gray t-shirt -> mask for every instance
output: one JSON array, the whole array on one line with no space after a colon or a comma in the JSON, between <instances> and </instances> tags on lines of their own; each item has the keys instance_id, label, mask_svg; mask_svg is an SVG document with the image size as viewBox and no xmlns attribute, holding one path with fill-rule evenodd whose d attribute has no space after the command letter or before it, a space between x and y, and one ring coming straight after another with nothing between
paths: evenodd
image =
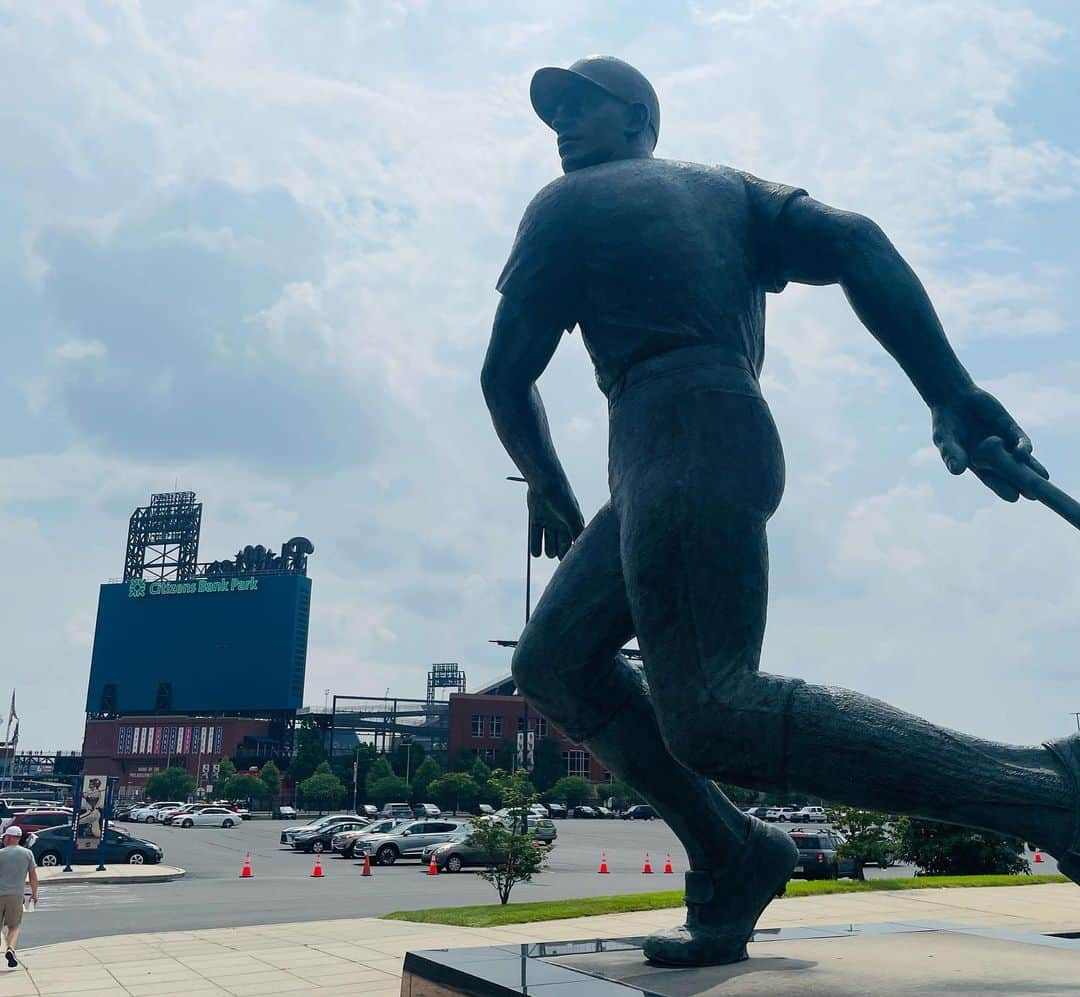
<instances>
[{"instance_id":1,"label":"gray t-shirt","mask_svg":"<svg viewBox=\"0 0 1080 997\"><path fill-rule=\"evenodd\" d=\"M15 896L22 897L29 870L36 864L33 854L29 849L16 845L0 848L0 896Z\"/></svg>"}]
</instances>

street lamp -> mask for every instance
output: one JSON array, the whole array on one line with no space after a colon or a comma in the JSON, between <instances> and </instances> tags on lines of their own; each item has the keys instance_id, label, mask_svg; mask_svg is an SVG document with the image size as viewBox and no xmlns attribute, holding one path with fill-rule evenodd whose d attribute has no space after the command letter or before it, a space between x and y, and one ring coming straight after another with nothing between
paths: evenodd
<instances>
[{"instance_id":1,"label":"street lamp","mask_svg":"<svg viewBox=\"0 0 1080 997\"><path fill-rule=\"evenodd\" d=\"M406 736L401 739L399 743L405 745L407 749L407 758L405 778L407 784L409 781L411 766L411 749L413 741L411 736Z\"/></svg>"},{"instance_id":2,"label":"street lamp","mask_svg":"<svg viewBox=\"0 0 1080 997\"><path fill-rule=\"evenodd\" d=\"M526 577L525 600L525 624L529 623L531 612L531 520L527 506L526 525ZM522 753L523 765L527 770L529 722L528 702L522 695L523 705L523 720ZM507 480L527 484L526 479L519 476L507 476ZM514 769L517 765L517 739L515 735Z\"/></svg>"}]
</instances>

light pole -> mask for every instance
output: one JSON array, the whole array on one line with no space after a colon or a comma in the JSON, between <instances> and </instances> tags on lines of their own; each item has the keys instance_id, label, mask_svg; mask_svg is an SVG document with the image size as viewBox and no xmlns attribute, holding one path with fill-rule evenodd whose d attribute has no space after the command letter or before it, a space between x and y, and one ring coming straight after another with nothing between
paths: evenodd
<instances>
[{"instance_id":1,"label":"light pole","mask_svg":"<svg viewBox=\"0 0 1080 997\"><path fill-rule=\"evenodd\" d=\"M529 623L531 612L531 519L527 505L526 526L526 576L525 599L525 624ZM528 748L529 718L528 701L522 696L523 706L522 718L523 722L522 753L523 766L528 770ZM507 480L527 484L526 479L519 476L507 476ZM516 769L517 761L517 753L515 749L514 761Z\"/></svg>"},{"instance_id":2,"label":"light pole","mask_svg":"<svg viewBox=\"0 0 1080 997\"><path fill-rule=\"evenodd\" d=\"M358 798L358 748L354 748L353 777L353 804L352 813L356 813Z\"/></svg>"},{"instance_id":3,"label":"light pole","mask_svg":"<svg viewBox=\"0 0 1080 997\"><path fill-rule=\"evenodd\" d=\"M409 780L411 768L411 749L413 741L411 737L402 738L402 743L407 747L407 758L405 778L406 783L409 783Z\"/></svg>"}]
</instances>

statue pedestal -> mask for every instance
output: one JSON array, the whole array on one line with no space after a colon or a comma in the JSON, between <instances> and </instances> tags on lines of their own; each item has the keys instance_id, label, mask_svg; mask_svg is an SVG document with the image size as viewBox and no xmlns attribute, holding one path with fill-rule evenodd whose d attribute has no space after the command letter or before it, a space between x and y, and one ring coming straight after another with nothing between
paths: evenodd
<instances>
[{"instance_id":1,"label":"statue pedestal","mask_svg":"<svg viewBox=\"0 0 1080 997\"><path fill-rule=\"evenodd\" d=\"M910 997L957 992L1055 995L1076 994L1080 970L1080 939L931 922L916 922L781 929L755 932L749 960L729 966L677 969L648 965L641 956L641 939L607 939L409 952L405 958L401 997L475 997L531 994L540 997L726 997L749 995L816 997L852 997L886 993L893 997Z\"/></svg>"}]
</instances>

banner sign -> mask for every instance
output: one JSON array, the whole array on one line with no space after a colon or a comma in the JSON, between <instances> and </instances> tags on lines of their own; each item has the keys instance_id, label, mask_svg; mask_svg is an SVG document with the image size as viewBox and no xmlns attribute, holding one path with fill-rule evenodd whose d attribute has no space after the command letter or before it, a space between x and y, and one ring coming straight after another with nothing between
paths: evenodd
<instances>
[{"instance_id":1,"label":"banner sign","mask_svg":"<svg viewBox=\"0 0 1080 997\"><path fill-rule=\"evenodd\" d=\"M98 849L103 841L103 818L106 808L108 784L108 777L103 775L85 775L76 780L76 798L74 802L76 819L73 825L74 848L79 851L86 851Z\"/></svg>"}]
</instances>

